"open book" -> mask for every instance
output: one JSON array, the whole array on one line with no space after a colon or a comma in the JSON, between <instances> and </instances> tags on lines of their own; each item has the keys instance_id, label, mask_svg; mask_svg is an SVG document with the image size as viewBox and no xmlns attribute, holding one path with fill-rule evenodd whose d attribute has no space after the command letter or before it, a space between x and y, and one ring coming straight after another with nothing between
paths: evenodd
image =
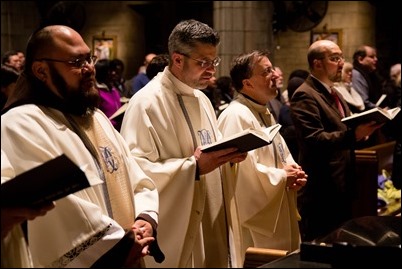
<instances>
[{"instance_id":1,"label":"open book","mask_svg":"<svg viewBox=\"0 0 402 269\"><path fill-rule=\"evenodd\" d=\"M124 114L128 106L128 102L127 102L123 104L116 112L112 114L109 118L111 120L119 116Z\"/></svg>"},{"instance_id":2,"label":"open book","mask_svg":"<svg viewBox=\"0 0 402 269\"><path fill-rule=\"evenodd\" d=\"M202 149L203 152L209 152L223 149L227 148L234 147L238 148L240 152L247 152L254 149L267 145L271 144L274 138L277 134L282 125L276 124L266 128L262 131L251 129L247 129L241 132L227 137L219 141L203 146Z\"/></svg>"},{"instance_id":3,"label":"open book","mask_svg":"<svg viewBox=\"0 0 402 269\"><path fill-rule=\"evenodd\" d=\"M1 185L1 206L15 206L38 207L45 204L59 199L88 187L104 182L89 172L85 172L78 166L65 155L63 154L55 158L29 170L18 175L2 184Z\"/></svg>"},{"instance_id":4,"label":"open book","mask_svg":"<svg viewBox=\"0 0 402 269\"><path fill-rule=\"evenodd\" d=\"M379 107L386 97L387 95L386 94L382 94L380 98L378 100L375 105L377 107Z\"/></svg>"},{"instance_id":5,"label":"open book","mask_svg":"<svg viewBox=\"0 0 402 269\"><path fill-rule=\"evenodd\" d=\"M378 107L376 107L369 110L359 113L354 114L348 117L343 118L342 121L346 124L351 127L354 127L361 124L366 123L373 121L377 122L379 125L379 123L383 123L389 120L392 120L400 111L400 107L394 107L396 108L386 110Z\"/></svg>"}]
</instances>

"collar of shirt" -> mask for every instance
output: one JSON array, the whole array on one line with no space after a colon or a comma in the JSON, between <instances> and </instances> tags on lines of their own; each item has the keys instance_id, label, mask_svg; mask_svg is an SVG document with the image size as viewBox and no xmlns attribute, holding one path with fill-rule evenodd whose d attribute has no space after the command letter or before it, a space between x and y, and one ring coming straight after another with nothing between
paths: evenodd
<instances>
[{"instance_id":1,"label":"collar of shirt","mask_svg":"<svg viewBox=\"0 0 402 269\"><path fill-rule=\"evenodd\" d=\"M316 80L320 82L327 90L331 95L332 91L329 85L328 85L311 74L311 78L312 77Z\"/></svg>"},{"instance_id":2,"label":"collar of shirt","mask_svg":"<svg viewBox=\"0 0 402 269\"><path fill-rule=\"evenodd\" d=\"M163 72L166 77L170 80L174 87L169 87L177 94L178 94L186 96L195 96L194 91L197 90L193 88L184 83L174 76L169 69L170 68L165 68L165 69Z\"/></svg>"}]
</instances>

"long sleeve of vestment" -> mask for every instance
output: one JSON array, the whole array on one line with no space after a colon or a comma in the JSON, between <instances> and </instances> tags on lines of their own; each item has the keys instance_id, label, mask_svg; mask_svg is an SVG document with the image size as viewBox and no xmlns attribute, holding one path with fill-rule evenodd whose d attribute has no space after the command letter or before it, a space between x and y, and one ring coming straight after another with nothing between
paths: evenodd
<instances>
[{"instance_id":1,"label":"long sleeve of vestment","mask_svg":"<svg viewBox=\"0 0 402 269\"><path fill-rule=\"evenodd\" d=\"M135 159L148 176L156 180L161 203L160 208L160 222L158 228L159 242L166 258L162 266L173 267L178 267L179 260L172 260L172 251L179 254L185 251L185 236L191 221L194 194L197 190L195 177L196 169L196 160L193 156L194 148L190 132L185 136L180 135L183 131L188 130L188 126L184 124L179 127L174 127L175 121L183 115L178 105L174 106L176 110L174 118L167 120L163 116L168 108L163 105L151 105L159 101L151 100L140 91L134 95L125 114L121 130L121 134L127 142ZM174 236L175 240L163 240L170 234ZM172 248L173 241L177 247ZM153 267L158 265L152 263ZM183 124L179 120L178 124ZM203 209L198 209L200 213ZM188 250L193 249L189 246Z\"/></svg>"},{"instance_id":2,"label":"long sleeve of vestment","mask_svg":"<svg viewBox=\"0 0 402 269\"><path fill-rule=\"evenodd\" d=\"M1 268L32 268L33 266L31 257L29 249L26 241L24 235L21 225L16 225L12 228L4 238L2 238L1 245ZM15 173L13 168L8 159L4 151L1 149L1 184L15 177Z\"/></svg>"}]
</instances>

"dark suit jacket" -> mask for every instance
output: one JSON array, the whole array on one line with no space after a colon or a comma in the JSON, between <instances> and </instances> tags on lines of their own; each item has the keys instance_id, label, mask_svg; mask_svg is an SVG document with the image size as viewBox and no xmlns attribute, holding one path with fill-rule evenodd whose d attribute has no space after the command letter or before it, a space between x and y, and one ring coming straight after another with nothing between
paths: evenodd
<instances>
[{"instance_id":1,"label":"dark suit jacket","mask_svg":"<svg viewBox=\"0 0 402 269\"><path fill-rule=\"evenodd\" d=\"M332 97L323 84L313 77L309 76L306 80L295 92L291 100L291 114L295 126L299 149L299 163L309 176L305 187L301 189L298 201L302 220L317 221L322 223L315 223L322 231L317 231L317 234L333 231L328 229L334 228L351 215L344 210L351 210L351 195L355 192L354 175L354 155L355 139L354 132L341 122L341 116ZM346 115L350 115L350 111L344 99L340 96L340 100ZM316 225L310 223L311 228ZM325 221L329 222L326 227Z\"/></svg>"}]
</instances>

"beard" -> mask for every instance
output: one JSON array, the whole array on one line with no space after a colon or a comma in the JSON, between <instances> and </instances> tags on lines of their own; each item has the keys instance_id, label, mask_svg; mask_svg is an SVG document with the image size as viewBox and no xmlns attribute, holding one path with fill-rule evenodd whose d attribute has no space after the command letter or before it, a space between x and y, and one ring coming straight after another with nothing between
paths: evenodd
<instances>
[{"instance_id":1,"label":"beard","mask_svg":"<svg viewBox=\"0 0 402 269\"><path fill-rule=\"evenodd\" d=\"M90 87L87 82L91 74L89 74L81 80L79 88L75 88L68 86L65 80L58 72L54 67L50 67L50 72L53 82L59 93L62 97L63 105L68 113L79 116L83 116L94 113L95 109L99 106L100 100L99 92L95 87L95 80Z\"/></svg>"}]
</instances>

